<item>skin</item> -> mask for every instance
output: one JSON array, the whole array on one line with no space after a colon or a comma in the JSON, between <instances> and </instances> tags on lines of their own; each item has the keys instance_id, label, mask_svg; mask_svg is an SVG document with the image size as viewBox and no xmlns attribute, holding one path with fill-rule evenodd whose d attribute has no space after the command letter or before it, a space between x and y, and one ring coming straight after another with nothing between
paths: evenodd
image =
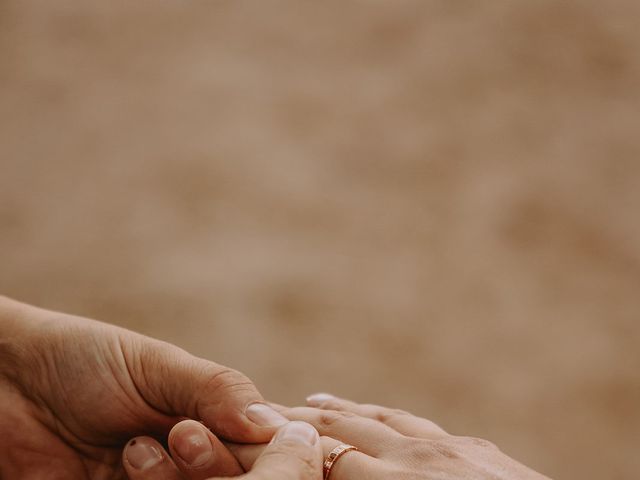
<instances>
[{"instance_id":1,"label":"skin","mask_svg":"<svg viewBox=\"0 0 640 480\"><path fill-rule=\"evenodd\" d=\"M178 348L123 329L78 317L43 310L0 297L0 434L0 478L25 479L67 479L200 480L241 475L246 480L321 480L323 459L340 443L350 443L360 450L348 452L335 463L329 480L425 479L446 480L465 478L481 480L539 480L547 478L512 460L485 440L450 435L432 422L403 412L372 405L361 405L325 394L309 397L308 407L288 408L266 404L254 385L238 371L192 356Z\"/></svg>"},{"instance_id":2,"label":"skin","mask_svg":"<svg viewBox=\"0 0 640 480\"><path fill-rule=\"evenodd\" d=\"M187 420L175 426L169 437L169 444L171 455L155 440L148 437L138 437L126 446L123 456L123 462L130 480L210 480L219 475L223 464L229 461L228 455L236 465L240 463L202 424ZM241 473L228 472L224 475L249 480L321 480L324 442L320 441L318 433L315 428L306 422L292 421L282 427L269 444L256 444L256 449L251 452L251 462L239 467ZM176 452L175 444L184 436L186 440L195 429L208 436L210 440L211 460L195 466L185 463ZM130 450L138 447L141 443L156 450L161 460L150 464L142 468L133 468L127 460ZM223 449L226 455L221 455L216 449Z\"/></svg>"},{"instance_id":3,"label":"skin","mask_svg":"<svg viewBox=\"0 0 640 480\"><path fill-rule=\"evenodd\" d=\"M337 445L345 443L357 446L358 452L351 451L340 457L331 470L330 480L385 480L391 478L399 480L456 480L463 479L486 480L550 480L544 476L517 462L504 454L494 444L482 439L450 435L434 423L406 412L370 404L359 404L325 394L317 394L306 399L309 407L287 408L280 407L281 412L290 419L303 420L315 426L323 437L323 444L325 457ZM244 468L249 468L260 453L260 445L229 445Z\"/></svg>"},{"instance_id":4,"label":"skin","mask_svg":"<svg viewBox=\"0 0 640 480\"><path fill-rule=\"evenodd\" d=\"M322 436L320 440L324 459L337 446L346 443L357 447L359 451L349 451L339 458L332 467L329 480L456 480L464 479L483 480L545 480L549 479L508 457L494 445L486 440L451 435L431 421L401 411L374 405L364 405L324 394L318 394L308 398L308 407L288 408L275 405L288 419L307 422L315 427ZM165 451L168 461L156 466L152 474L138 472L130 480L148 480L159 478L174 480L196 480L203 479L181 465L175 466ZM244 470L250 470L263 453L266 445L225 442L224 446L232 452ZM181 440L182 431L174 430L169 438L169 446ZM202 425L197 424L190 427L206 430ZM276 479L278 474L266 478Z\"/></svg>"},{"instance_id":5,"label":"skin","mask_svg":"<svg viewBox=\"0 0 640 480\"><path fill-rule=\"evenodd\" d=\"M133 437L144 435L146 440L165 439L173 426L186 417L200 421L217 435L211 437L217 458L210 458L210 474L237 475L244 471L217 438L242 442L268 442L280 426L289 421L267 406L253 384L241 373L209 361L197 358L174 346L120 328L83 318L43 310L0 297L0 449L0 478L23 479L126 479L125 469L136 469L133 464L122 458L123 447ZM142 442L130 457L141 465L154 455Z\"/></svg>"}]
</instances>

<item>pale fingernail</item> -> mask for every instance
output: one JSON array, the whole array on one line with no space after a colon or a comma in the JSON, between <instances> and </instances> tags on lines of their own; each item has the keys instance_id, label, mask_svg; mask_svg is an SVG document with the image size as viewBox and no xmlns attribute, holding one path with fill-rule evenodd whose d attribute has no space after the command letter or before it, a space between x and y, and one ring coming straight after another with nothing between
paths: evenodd
<instances>
[{"instance_id":1,"label":"pale fingernail","mask_svg":"<svg viewBox=\"0 0 640 480\"><path fill-rule=\"evenodd\" d=\"M306 399L307 404L311 406L317 406L327 401L335 399L336 397L330 394L326 393L318 393L308 396Z\"/></svg>"},{"instance_id":2,"label":"pale fingernail","mask_svg":"<svg viewBox=\"0 0 640 480\"><path fill-rule=\"evenodd\" d=\"M315 445L319 437L317 430L311 425L307 423L298 421L293 421L282 427L277 433L271 443L278 443L284 441L291 441L308 445Z\"/></svg>"},{"instance_id":3,"label":"pale fingernail","mask_svg":"<svg viewBox=\"0 0 640 480\"><path fill-rule=\"evenodd\" d=\"M143 440L138 440L134 439L127 445L125 454L128 462L132 467L138 470L145 470L150 468L161 462L163 458L162 454L156 446Z\"/></svg>"},{"instance_id":4,"label":"pale fingernail","mask_svg":"<svg viewBox=\"0 0 640 480\"><path fill-rule=\"evenodd\" d=\"M179 457L188 465L194 467L198 467L207 463L212 456L213 450L209 439L203 427L194 423L188 422L183 425L178 426L177 430L173 434L173 445Z\"/></svg>"},{"instance_id":5,"label":"pale fingernail","mask_svg":"<svg viewBox=\"0 0 640 480\"><path fill-rule=\"evenodd\" d=\"M268 405L261 403L255 403L248 406L245 413L250 420L260 426L267 427L275 427L283 425L289 422L289 420Z\"/></svg>"}]
</instances>

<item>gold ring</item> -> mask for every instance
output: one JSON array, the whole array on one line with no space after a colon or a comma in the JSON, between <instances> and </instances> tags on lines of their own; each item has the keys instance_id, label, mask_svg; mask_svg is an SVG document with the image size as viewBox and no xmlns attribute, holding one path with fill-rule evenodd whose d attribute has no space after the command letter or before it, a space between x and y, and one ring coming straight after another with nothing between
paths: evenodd
<instances>
[{"instance_id":1,"label":"gold ring","mask_svg":"<svg viewBox=\"0 0 640 480\"><path fill-rule=\"evenodd\" d=\"M346 444L341 444L333 449L324 461L323 470L324 475L322 479L327 480L330 474L332 468L336 461L344 454L349 451L357 451L358 449L354 446Z\"/></svg>"}]
</instances>

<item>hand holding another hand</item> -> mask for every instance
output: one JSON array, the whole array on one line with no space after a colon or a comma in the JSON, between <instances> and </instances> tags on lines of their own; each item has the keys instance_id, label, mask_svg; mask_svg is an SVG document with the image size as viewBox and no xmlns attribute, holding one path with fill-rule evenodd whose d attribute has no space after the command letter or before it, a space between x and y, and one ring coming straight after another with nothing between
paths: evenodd
<instances>
[{"instance_id":1,"label":"hand holding another hand","mask_svg":"<svg viewBox=\"0 0 640 480\"><path fill-rule=\"evenodd\" d=\"M324 394L308 398L308 407L289 408L276 406L283 415L293 421L303 421L315 427L321 435L320 442L323 458L327 458L332 451L343 444L355 446L357 450L350 450L338 457L331 467L328 480L435 480L456 480L463 479L486 480L541 480L548 479L510 458L489 442L475 438L450 435L431 421L400 411L374 405L362 405ZM208 450L208 459L229 455L228 448L244 470L259 473L256 478L272 480L287 478L285 456L280 470L256 470L267 464L260 459L274 447L257 444L226 443L219 447L216 439L210 437L210 442L198 444ZM166 478L172 480L200 480L207 478L204 470L188 468L179 458L175 461L183 475L172 476L175 468L170 460L158 462L150 472L138 472L130 480L150 480L154 478ZM173 454L176 444L189 441L178 424L169 436L169 446ZM200 423L185 421L192 433L211 434ZM314 473L303 469L307 475L293 478L308 479L321 478L320 468ZM168 456L156 443L156 448L166 460Z\"/></svg>"},{"instance_id":2,"label":"hand holding another hand","mask_svg":"<svg viewBox=\"0 0 640 480\"><path fill-rule=\"evenodd\" d=\"M136 438L127 444L123 454L123 463L130 480L201 480L241 475L245 470L249 472L241 476L247 480L321 480L323 456L322 445L317 431L309 424L298 421L292 421L280 428L269 444L243 445L251 449L243 456L251 458L234 457L220 441L203 424L190 420L185 420L174 427L169 436L168 442L170 454L166 452L159 442L149 437Z\"/></svg>"},{"instance_id":3,"label":"hand holding another hand","mask_svg":"<svg viewBox=\"0 0 640 480\"><path fill-rule=\"evenodd\" d=\"M164 439L175 424L186 417L201 421L219 436L241 442L269 442L276 430L288 420L268 406L251 381L237 371L191 355L175 346L120 328L87 319L44 310L0 297L0 452L0 478L95 479L126 479L121 460L123 446L133 437L145 434ZM225 470L221 474L242 473L234 459L235 469Z\"/></svg>"},{"instance_id":4,"label":"hand holding another hand","mask_svg":"<svg viewBox=\"0 0 640 480\"><path fill-rule=\"evenodd\" d=\"M481 480L540 480L547 478L514 461L485 440L450 435L432 422L403 412L372 405L361 405L324 394L309 397L307 407L287 408L267 404L250 380L237 371L191 355L176 347L120 328L86 319L39 309L0 297L0 438L0 478L139 480L203 480L218 476L242 476L248 480L322 480L322 460L341 444L351 444L359 449L347 451L333 463L329 480L434 480L474 479ZM167 438L168 453L157 440Z\"/></svg>"}]
</instances>

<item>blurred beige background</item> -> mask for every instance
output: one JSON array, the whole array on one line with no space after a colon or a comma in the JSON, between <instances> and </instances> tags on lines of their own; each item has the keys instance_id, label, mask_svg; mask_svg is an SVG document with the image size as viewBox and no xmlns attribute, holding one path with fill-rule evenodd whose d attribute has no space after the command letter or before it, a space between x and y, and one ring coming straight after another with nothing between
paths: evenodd
<instances>
[{"instance_id":1,"label":"blurred beige background","mask_svg":"<svg viewBox=\"0 0 640 480\"><path fill-rule=\"evenodd\" d=\"M0 292L24 301L106 320L170 341L193 352L245 371L273 401L300 404L306 394L319 390L407 409L435 420L451 432L486 437L517 458L556 478L630 479L640 472L640 317L640 32L640 3L632 1L335 1L93 2L0 0Z\"/></svg>"}]
</instances>

